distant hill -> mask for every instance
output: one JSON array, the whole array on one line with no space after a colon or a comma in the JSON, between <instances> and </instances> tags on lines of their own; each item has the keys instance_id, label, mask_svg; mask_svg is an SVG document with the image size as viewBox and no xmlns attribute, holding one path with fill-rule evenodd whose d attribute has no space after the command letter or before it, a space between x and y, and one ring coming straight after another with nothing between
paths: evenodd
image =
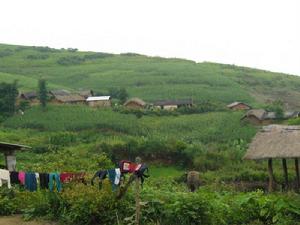
<instances>
[{"instance_id":1,"label":"distant hill","mask_svg":"<svg viewBox=\"0 0 300 225\"><path fill-rule=\"evenodd\" d=\"M210 100L226 103L237 101L243 101L256 106L276 99L280 99L287 103L287 108L294 109L300 109L300 77L261 70L207 62L199 63L182 59L151 57L132 53L114 54L91 52L79 52L75 49L54 49L46 47L30 47L0 44L0 81L19 81L20 90L34 90L37 86L37 80L42 77L48 81L49 87L54 89L61 88L72 90L85 89L92 89L96 92L105 93L112 87L125 87L131 96L136 96L148 101L163 99L176 99L192 97L196 101Z\"/></svg>"}]
</instances>

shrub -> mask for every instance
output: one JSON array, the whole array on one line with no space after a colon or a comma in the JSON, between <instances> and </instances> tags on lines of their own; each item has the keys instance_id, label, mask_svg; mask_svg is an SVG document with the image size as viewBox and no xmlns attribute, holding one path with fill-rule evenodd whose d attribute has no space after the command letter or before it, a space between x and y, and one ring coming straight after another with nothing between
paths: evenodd
<instances>
[{"instance_id":1,"label":"shrub","mask_svg":"<svg viewBox=\"0 0 300 225\"><path fill-rule=\"evenodd\" d=\"M49 55L43 54L39 54L37 55L29 55L28 54L27 59L32 60L44 60L49 58Z\"/></svg>"},{"instance_id":2,"label":"shrub","mask_svg":"<svg viewBox=\"0 0 300 225\"><path fill-rule=\"evenodd\" d=\"M9 49L3 49L5 50L0 50L0 58L3 57L11 56L13 53L13 51Z\"/></svg>"},{"instance_id":3,"label":"shrub","mask_svg":"<svg viewBox=\"0 0 300 225\"><path fill-rule=\"evenodd\" d=\"M57 62L58 64L66 66L71 65L78 65L84 62L85 60L84 58L77 56L70 56L66 57L62 57L57 60Z\"/></svg>"}]
</instances>

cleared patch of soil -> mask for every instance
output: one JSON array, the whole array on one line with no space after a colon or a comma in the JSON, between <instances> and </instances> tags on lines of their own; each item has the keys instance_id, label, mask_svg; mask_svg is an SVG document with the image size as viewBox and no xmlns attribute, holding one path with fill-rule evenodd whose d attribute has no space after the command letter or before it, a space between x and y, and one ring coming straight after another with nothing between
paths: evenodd
<instances>
[{"instance_id":1,"label":"cleared patch of soil","mask_svg":"<svg viewBox=\"0 0 300 225\"><path fill-rule=\"evenodd\" d=\"M28 221L24 221L20 215L14 215L12 216L6 216L0 217L0 225L57 225L57 223L47 221L37 220Z\"/></svg>"}]
</instances>

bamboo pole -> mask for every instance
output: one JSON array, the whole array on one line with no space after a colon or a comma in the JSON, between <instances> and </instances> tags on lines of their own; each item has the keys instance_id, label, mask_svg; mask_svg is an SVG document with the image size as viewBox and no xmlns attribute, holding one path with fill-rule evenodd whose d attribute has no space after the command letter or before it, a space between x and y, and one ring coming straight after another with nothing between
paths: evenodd
<instances>
[{"instance_id":1,"label":"bamboo pole","mask_svg":"<svg viewBox=\"0 0 300 225\"><path fill-rule=\"evenodd\" d=\"M285 191L288 190L289 186L288 188L289 185L288 180L288 175L287 166L286 159L282 159L283 170L284 174L284 181L285 179L284 185L284 189Z\"/></svg>"},{"instance_id":2,"label":"bamboo pole","mask_svg":"<svg viewBox=\"0 0 300 225\"><path fill-rule=\"evenodd\" d=\"M273 191L274 179L273 170L272 163L272 159L270 159L272 158L268 159L268 166L269 180L268 191L271 192Z\"/></svg>"},{"instance_id":3,"label":"bamboo pole","mask_svg":"<svg viewBox=\"0 0 300 225\"><path fill-rule=\"evenodd\" d=\"M298 158L295 158L295 164L296 178L296 191L299 191L300 183L299 167L299 165Z\"/></svg>"}]
</instances>

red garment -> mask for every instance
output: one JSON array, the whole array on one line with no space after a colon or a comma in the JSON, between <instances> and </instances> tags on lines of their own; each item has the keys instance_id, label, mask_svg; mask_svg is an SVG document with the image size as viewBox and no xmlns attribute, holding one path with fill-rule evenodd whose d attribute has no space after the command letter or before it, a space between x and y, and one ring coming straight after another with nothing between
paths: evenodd
<instances>
[{"instance_id":1,"label":"red garment","mask_svg":"<svg viewBox=\"0 0 300 225\"><path fill-rule=\"evenodd\" d=\"M65 172L60 174L60 179L62 183L66 183L71 181L74 177L74 174L73 173L69 173Z\"/></svg>"},{"instance_id":2,"label":"red garment","mask_svg":"<svg viewBox=\"0 0 300 225\"><path fill-rule=\"evenodd\" d=\"M120 168L122 173L132 173L138 170L141 166L141 164L137 164L130 161L122 160L120 163Z\"/></svg>"}]
</instances>

